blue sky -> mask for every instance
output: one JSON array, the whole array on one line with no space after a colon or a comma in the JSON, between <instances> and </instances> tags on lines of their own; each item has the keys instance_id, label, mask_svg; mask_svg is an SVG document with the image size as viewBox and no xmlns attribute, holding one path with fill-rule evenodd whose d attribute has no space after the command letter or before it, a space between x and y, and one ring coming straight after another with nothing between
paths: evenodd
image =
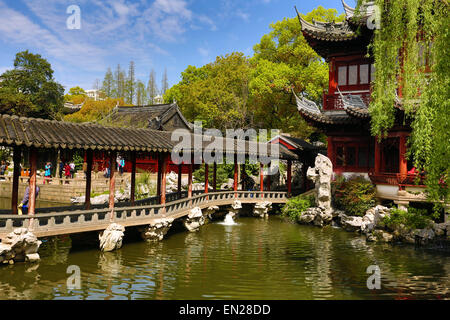
<instances>
[{"instance_id":1,"label":"blue sky","mask_svg":"<svg viewBox=\"0 0 450 320\"><path fill-rule=\"evenodd\" d=\"M258 43L262 36L270 31L269 25L286 17L295 17L294 5L304 14L319 6L338 9L339 13L343 12L341 0L128 0L0 0L0 73L11 67L16 53L27 49L34 53L39 53L50 62L54 70L56 80L66 87L66 91L71 87L78 85L86 89L91 89L96 78L102 81L108 67L115 68L119 62L127 70L129 61L133 60L136 65L137 77L146 83L151 69L156 69L158 84L166 67L170 86L178 82L182 71L189 65L201 66L214 60L216 56L237 51L243 52L247 55L253 55L253 46ZM81 30L71 30L67 28L66 22L70 15L65 12L70 5L78 5L81 10ZM347 4L354 5L355 0L347 0Z\"/></svg>"}]
</instances>

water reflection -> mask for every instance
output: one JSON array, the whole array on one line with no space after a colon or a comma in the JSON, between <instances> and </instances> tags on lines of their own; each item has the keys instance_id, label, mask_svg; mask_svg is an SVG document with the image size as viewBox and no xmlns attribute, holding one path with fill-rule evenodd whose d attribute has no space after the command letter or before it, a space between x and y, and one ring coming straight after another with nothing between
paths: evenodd
<instances>
[{"instance_id":1,"label":"water reflection","mask_svg":"<svg viewBox=\"0 0 450 320\"><path fill-rule=\"evenodd\" d=\"M252 218L240 218L237 225L229 226L213 223L194 233L181 232L172 234L164 241L155 243L137 242L125 242L121 250L104 254L97 249L73 249L69 237L46 238L41 251L42 261L37 264L18 264L14 266L5 266L0 269L0 298L5 299L406 299L417 298L450 299L450 253L418 249L410 246L369 244L361 236L331 228L318 228L286 223L273 216L269 221ZM381 268L382 290L367 290L366 283L368 276L366 270L369 265L377 265ZM66 271L69 265L78 265L81 270L81 289L68 290L66 283L68 275Z\"/></svg>"}]
</instances>

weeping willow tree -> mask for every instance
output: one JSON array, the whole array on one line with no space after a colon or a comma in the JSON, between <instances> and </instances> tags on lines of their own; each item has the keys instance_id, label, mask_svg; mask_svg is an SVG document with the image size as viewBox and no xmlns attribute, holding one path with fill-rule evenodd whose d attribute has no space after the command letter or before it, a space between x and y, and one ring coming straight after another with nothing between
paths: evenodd
<instances>
[{"instance_id":1,"label":"weeping willow tree","mask_svg":"<svg viewBox=\"0 0 450 320\"><path fill-rule=\"evenodd\" d=\"M428 195L431 201L444 200L447 204L449 199L450 149L450 61L449 53L450 43L449 27L450 29L449 6L447 0L376 0L375 4L379 10L379 27L375 32L370 48L374 56L376 80L372 92L372 102L369 109L371 116L371 131L374 136L383 137L394 124L396 109L396 105L399 101L397 91L401 92L401 106L404 110L406 119L410 122L413 130L408 142L408 155L418 170L424 170L427 174L426 182ZM363 0L358 0L357 11L362 9Z\"/></svg>"}]
</instances>

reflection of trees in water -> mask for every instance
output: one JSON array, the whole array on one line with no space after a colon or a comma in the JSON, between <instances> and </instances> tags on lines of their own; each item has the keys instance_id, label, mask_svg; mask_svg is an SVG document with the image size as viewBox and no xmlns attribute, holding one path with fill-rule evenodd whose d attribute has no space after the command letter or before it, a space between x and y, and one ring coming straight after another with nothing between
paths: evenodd
<instances>
[{"instance_id":1,"label":"reflection of trees in water","mask_svg":"<svg viewBox=\"0 0 450 320\"><path fill-rule=\"evenodd\" d=\"M410 245L400 245L367 243L365 239L361 237L347 240L349 250L346 253L344 259L340 258L333 259L333 264L341 271L337 273L341 275L345 269L349 270L349 280L345 282L337 279L342 285L354 287L353 294L358 294L357 289L359 288L360 294L395 298L428 296L429 297L448 296L450 292L450 258L442 255L438 253L434 254L414 247ZM381 274L381 290L371 290L367 289L366 284L367 279L371 274L366 274L366 268L371 265L376 265L380 268ZM357 269L350 270L351 266L357 266ZM429 281L434 278L436 281Z\"/></svg>"},{"instance_id":2,"label":"reflection of trees in water","mask_svg":"<svg viewBox=\"0 0 450 320\"><path fill-rule=\"evenodd\" d=\"M58 236L45 238L40 240L43 242L39 250L39 253L42 259L44 259L46 264L48 265L63 264L67 264L69 254L72 246L72 242L70 236L66 235Z\"/></svg>"}]
</instances>

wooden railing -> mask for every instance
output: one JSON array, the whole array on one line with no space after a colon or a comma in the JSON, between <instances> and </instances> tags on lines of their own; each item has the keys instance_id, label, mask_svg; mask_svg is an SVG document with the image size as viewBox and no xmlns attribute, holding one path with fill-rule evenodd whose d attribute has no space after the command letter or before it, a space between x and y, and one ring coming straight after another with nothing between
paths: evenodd
<instances>
[{"instance_id":1,"label":"wooden railing","mask_svg":"<svg viewBox=\"0 0 450 320\"><path fill-rule=\"evenodd\" d=\"M11 232L16 228L28 228L34 232L38 237L101 230L105 229L109 224L114 222L127 226L147 225L152 219L169 217L178 218L188 214L189 210L195 207L205 208L214 205L223 205L232 204L234 200L238 200L244 203L255 203L261 201L270 201L276 203L283 203L287 201L288 197L287 192L268 191L264 192L252 191L223 191L221 192L203 193L189 198L185 198L172 201L163 205L159 204L155 204L132 206L116 207L112 210L108 208L68 211L37 214L33 216L25 215L0 215L0 238Z\"/></svg>"},{"instance_id":2,"label":"wooden railing","mask_svg":"<svg viewBox=\"0 0 450 320\"><path fill-rule=\"evenodd\" d=\"M338 93L336 94L324 94L323 100L324 106L324 110L332 110L337 109L337 110L345 108L344 107L344 105L340 95ZM360 96L366 105L369 106L371 100L371 96L370 92L356 92L354 93L345 93L343 94L344 96L350 94Z\"/></svg>"},{"instance_id":3,"label":"wooden railing","mask_svg":"<svg viewBox=\"0 0 450 320\"><path fill-rule=\"evenodd\" d=\"M379 184L398 185L400 190L401 189L407 186L411 186L424 187L424 176L419 176L416 174L411 174L389 173L369 173L369 177L374 184Z\"/></svg>"}]
</instances>

